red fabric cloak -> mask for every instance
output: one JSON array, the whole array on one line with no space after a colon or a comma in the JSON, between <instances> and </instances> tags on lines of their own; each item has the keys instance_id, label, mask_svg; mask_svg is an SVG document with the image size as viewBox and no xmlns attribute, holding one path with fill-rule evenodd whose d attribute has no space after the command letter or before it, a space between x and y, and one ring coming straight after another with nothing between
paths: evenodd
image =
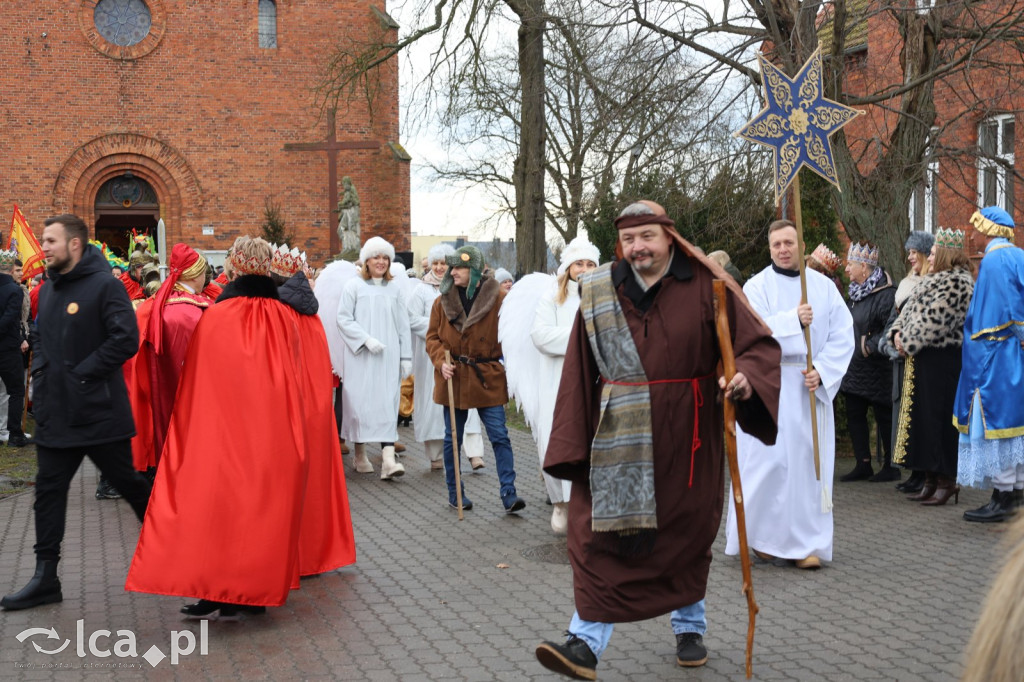
<instances>
[{"instance_id":1,"label":"red fabric cloak","mask_svg":"<svg viewBox=\"0 0 1024 682\"><path fill-rule=\"evenodd\" d=\"M301 340L295 314L281 302L267 298L236 297L211 307L200 319L187 354L178 395L147 513L126 583L127 590L253 605L278 606L284 603L290 589L299 585L299 535L308 468L303 387L295 378L304 374ZM226 400L208 400L211 395L226 395Z\"/></svg>"},{"instance_id":2,"label":"red fabric cloak","mask_svg":"<svg viewBox=\"0 0 1024 682\"><path fill-rule=\"evenodd\" d=\"M325 332L319 316L296 314L303 346L304 370L301 379L305 396L305 417L307 453L309 462L309 475L303 507L299 551L300 575L314 575L354 563L356 559L355 545L346 485L343 471L337 424L333 407L333 376Z\"/></svg>"},{"instance_id":3,"label":"red fabric cloak","mask_svg":"<svg viewBox=\"0 0 1024 682\"><path fill-rule=\"evenodd\" d=\"M134 301L141 300L146 298L144 290L140 284L131 278L130 274L126 271L118 278L124 286L129 296L130 300Z\"/></svg>"},{"instance_id":4,"label":"red fabric cloak","mask_svg":"<svg viewBox=\"0 0 1024 682\"><path fill-rule=\"evenodd\" d=\"M172 292L165 302L161 322L163 329L163 352L157 355L150 338L148 322L153 305L148 300L136 311L140 328L140 348L137 354L129 392L138 433L132 442L133 463L139 472L157 466L165 440L189 343L202 314L213 302L206 297L178 290Z\"/></svg>"}]
</instances>

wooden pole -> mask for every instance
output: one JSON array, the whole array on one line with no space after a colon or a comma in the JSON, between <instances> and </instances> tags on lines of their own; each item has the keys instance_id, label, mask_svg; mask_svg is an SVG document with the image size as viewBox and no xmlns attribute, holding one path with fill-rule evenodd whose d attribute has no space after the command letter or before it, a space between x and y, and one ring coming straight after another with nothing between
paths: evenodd
<instances>
[{"instance_id":1,"label":"wooden pole","mask_svg":"<svg viewBox=\"0 0 1024 682\"><path fill-rule=\"evenodd\" d=\"M806 268L804 255L806 251L803 235L800 186L799 172L793 180L795 222L798 240L799 268L801 287L801 304L807 304ZM821 472L819 448L819 441L816 414L816 398L814 392L809 392L810 408L810 417L812 433L813 452L816 480L821 481ZM810 325L803 328L806 348L806 369L809 373L813 368L813 362L810 329Z\"/></svg>"},{"instance_id":2,"label":"wooden pole","mask_svg":"<svg viewBox=\"0 0 1024 682\"><path fill-rule=\"evenodd\" d=\"M460 453L457 435L457 431L456 412L454 396L453 379L448 377L447 384L448 392L452 447L455 478L458 519L463 521L463 508L461 484L460 471ZM451 366L452 363L450 351L445 350L445 362Z\"/></svg>"},{"instance_id":3,"label":"wooden pole","mask_svg":"<svg viewBox=\"0 0 1024 682\"><path fill-rule=\"evenodd\" d=\"M735 510L743 578L742 591L746 598L748 607L748 623L747 642L745 659L747 680L752 677L752 651L756 618L759 608L754 598L751 565L746 530L742 488L738 460L735 418L735 406L732 400L723 400L726 452L732 485L734 509ZM717 333L725 380L728 384L736 373L734 356L729 325L725 282L721 280L714 280L714 307Z\"/></svg>"}]
</instances>

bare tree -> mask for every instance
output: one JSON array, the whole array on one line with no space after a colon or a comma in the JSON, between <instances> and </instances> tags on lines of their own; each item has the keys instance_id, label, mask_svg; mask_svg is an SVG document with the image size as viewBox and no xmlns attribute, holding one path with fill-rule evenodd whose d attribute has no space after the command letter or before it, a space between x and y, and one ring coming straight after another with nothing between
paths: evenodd
<instances>
[{"instance_id":1,"label":"bare tree","mask_svg":"<svg viewBox=\"0 0 1024 682\"><path fill-rule=\"evenodd\" d=\"M975 159L986 154L982 149L962 143L966 115L973 124L978 114L1020 99L1024 5L1021 0L954 1L932 0L832 0L742 0L739 4L725 0L714 15L706 3L687 0L607 0L630 16L626 21L672 41L704 59L707 71L739 73L753 86L761 82L751 57L760 49L792 76L824 38L825 85L828 97L854 107L874 105L869 126L876 127L873 135L848 136L841 131L832 137L834 156L843 191L833 191L833 203L849 237L881 244L885 265L894 269L902 258L902 243L909 226L907 209L913 189L923 178L928 162L942 154L948 158ZM862 52L847 50L847 40L855 31L867 29L882 37L870 45L890 52L865 58ZM936 109L936 91L946 98L963 102L940 120ZM986 91L975 91L972 85L983 72Z\"/></svg>"}]
</instances>

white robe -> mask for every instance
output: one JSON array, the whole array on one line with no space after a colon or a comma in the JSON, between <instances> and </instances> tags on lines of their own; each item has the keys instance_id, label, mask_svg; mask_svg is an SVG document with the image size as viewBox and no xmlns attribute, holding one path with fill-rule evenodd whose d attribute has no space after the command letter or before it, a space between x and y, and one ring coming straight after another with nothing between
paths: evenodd
<instances>
[{"instance_id":1,"label":"white robe","mask_svg":"<svg viewBox=\"0 0 1024 682\"><path fill-rule=\"evenodd\" d=\"M822 483L830 490L834 469L835 443L833 402L854 351L854 337L851 313L834 283L816 271L806 270L808 299L813 311L811 335L813 365L821 377L821 386L815 391L821 483L815 477L809 399L802 372L806 365L806 345L796 310L800 300L800 278L777 274L770 265L747 282L743 288L753 308L763 317L781 346L782 356L778 438L775 446L767 446L737 427L738 455L749 547L784 559L803 559L812 555L831 562L833 545L833 514L822 510ZM732 503L728 505L726 554L735 555L740 551Z\"/></svg>"},{"instance_id":2,"label":"white robe","mask_svg":"<svg viewBox=\"0 0 1024 682\"><path fill-rule=\"evenodd\" d=\"M414 287L406 302L412 338L414 379L414 417L413 422L415 437L418 442L443 441L445 434L443 407L434 402L433 396L435 385L435 369L426 351L425 340L433 303L440 295L438 288L420 280ZM481 424L477 410L469 410L465 427L465 452L468 457L482 456ZM480 441L478 450L470 441L469 435L475 436L474 441Z\"/></svg>"},{"instance_id":3,"label":"white robe","mask_svg":"<svg viewBox=\"0 0 1024 682\"><path fill-rule=\"evenodd\" d=\"M379 285L356 276L345 283L338 309L337 322L344 343L343 415L341 437L351 443L392 442L397 440L397 423L400 395L400 360L411 360L411 342L408 316L398 285L384 281ZM385 345L381 354L373 355L363 346L370 336Z\"/></svg>"},{"instance_id":4,"label":"white robe","mask_svg":"<svg viewBox=\"0 0 1024 682\"><path fill-rule=\"evenodd\" d=\"M566 351L580 301L577 282L570 280L568 296L562 304L556 303L557 287L543 296L538 303L531 330L531 339L541 355L538 373L541 389L538 394L539 402L536 423L532 430L537 445L542 473L549 439L553 423L554 410ZM546 489L552 503L569 502L571 481L556 479L543 472Z\"/></svg>"}]
</instances>

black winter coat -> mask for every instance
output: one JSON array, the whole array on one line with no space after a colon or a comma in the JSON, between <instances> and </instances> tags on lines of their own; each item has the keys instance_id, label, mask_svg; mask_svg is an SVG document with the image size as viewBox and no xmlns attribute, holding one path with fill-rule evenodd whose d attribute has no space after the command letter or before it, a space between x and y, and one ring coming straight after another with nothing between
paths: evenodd
<instances>
[{"instance_id":1,"label":"black winter coat","mask_svg":"<svg viewBox=\"0 0 1024 682\"><path fill-rule=\"evenodd\" d=\"M20 354L20 349L23 338L21 317L24 294L19 284L15 282L10 274L0 273L0 352L10 352L15 351Z\"/></svg>"},{"instance_id":2,"label":"black winter coat","mask_svg":"<svg viewBox=\"0 0 1024 682\"><path fill-rule=\"evenodd\" d=\"M123 364L137 352L139 339L136 317L123 284L110 274L110 267L97 248L89 244L79 263L68 273L48 272L49 284L40 290L37 323L33 336L34 417L37 423L36 442L46 447L61 448L85 446L125 440L136 434L123 373Z\"/></svg>"},{"instance_id":3,"label":"black winter coat","mask_svg":"<svg viewBox=\"0 0 1024 682\"><path fill-rule=\"evenodd\" d=\"M841 385L841 391L861 397L875 403L892 405L892 366L888 357L879 347L884 338L884 332L894 305L896 289L889 275L885 273L884 280L862 300L849 304L854 323L855 349L848 369Z\"/></svg>"}]
</instances>

